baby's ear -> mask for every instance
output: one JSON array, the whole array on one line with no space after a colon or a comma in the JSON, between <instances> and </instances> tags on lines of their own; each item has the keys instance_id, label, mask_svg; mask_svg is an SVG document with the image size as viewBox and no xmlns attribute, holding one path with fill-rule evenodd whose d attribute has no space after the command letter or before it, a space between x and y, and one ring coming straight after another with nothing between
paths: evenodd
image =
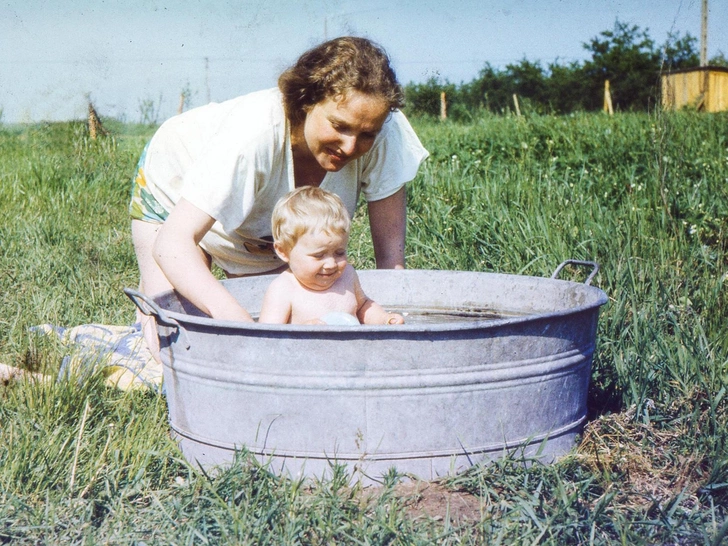
<instances>
[{"instance_id":1,"label":"baby's ear","mask_svg":"<svg viewBox=\"0 0 728 546\"><path fill-rule=\"evenodd\" d=\"M274 242L274 250L280 259L286 263L290 262L289 261L289 257L288 254L282 247L279 242Z\"/></svg>"}]
</instances>

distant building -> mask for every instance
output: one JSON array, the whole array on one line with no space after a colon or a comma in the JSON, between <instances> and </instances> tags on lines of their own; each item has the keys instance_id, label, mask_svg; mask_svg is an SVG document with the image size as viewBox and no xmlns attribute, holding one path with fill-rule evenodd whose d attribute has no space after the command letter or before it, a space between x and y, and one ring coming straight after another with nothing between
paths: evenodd
<instances>
[{"instance_id":1,"label":"distant building","mask_svg":"<svg viewBox=\"0 0 728 546\"><path fill-rule=\"evenodd\" d=\"M685 107L694 108L699 111L714 112L728 110L728 68L704 66L693 68L678 70L666 73L661 76L662 105L664 109L679 109Z\"/></svg>"}]
</instances>

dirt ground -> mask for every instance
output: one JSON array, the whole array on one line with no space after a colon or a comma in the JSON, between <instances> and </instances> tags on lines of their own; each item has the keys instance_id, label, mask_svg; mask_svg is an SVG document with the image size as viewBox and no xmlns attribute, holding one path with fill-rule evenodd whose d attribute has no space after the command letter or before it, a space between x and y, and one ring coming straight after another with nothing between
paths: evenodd
<instances>
[{"instance_id":1,"label":"dirt ground","mask_svg":"<svg viewBox=\"0 0 728 546\"><path fill-rule=\"evenodd\" d=\"M614 502L640 510L655 504L659 505L680 494L682 499L681 503L687 510L699 504L697 493L705 476L704 461L682 454L672 446L683 432L679 430L659 430L655 427L637 422L634 418L633 407L624 412L601 417L587 424L582 439L573 456L582 464L592 469L596 475L611 476L617 481L602 484L608 489L617 487L620 493ZM402 500L408 513L414 518L426 517L456 525L479 521L482 514L482 500L466 491L450 489L438 481L429 482L412 480L396 484L394 494Z\"/></svg>"},{"instance_id":2,"label":"dirt ground","mask_svg":"<svg viewBox=\"0 0 728 546\"><path fill-rule=\"evenodd\" d=\"M395 494L403 499L408 513L413 518L425 517L432 518L438 521L448 521L455 525L479 521L481 517L481 502L479 498L469 493L462 491L453 491L436 482L412 481L396 485Z\"/></svg>"}]
</instances>

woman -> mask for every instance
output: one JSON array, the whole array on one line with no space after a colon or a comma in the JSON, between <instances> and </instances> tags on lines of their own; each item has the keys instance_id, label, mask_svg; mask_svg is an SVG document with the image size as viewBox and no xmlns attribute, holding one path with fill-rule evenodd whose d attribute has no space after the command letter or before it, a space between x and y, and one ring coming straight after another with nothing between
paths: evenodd
<instances>
[{"instance_id":1,"label":"woman","mask_svg":"<svg viewBox=\"0 0 728 546\"><path fill-rule=\"evenodd\" d=\"M273 207L279 198L295 188L306 185L319 186L340 196L352 216L360 193L367 199L371 234L378 268L403 268L406 215L405 183L415 177L419 165L428 155L400 109L403 105L403 93L383 49L364 38L344 37L328 41L304 53L293 66L280 75L277 88L256 92L223 103L204 106L171 118L160 127L141 156L131 198L132 235L140 271L140 291L153 295L173 287L212 318L242 321L254 320L210 272L212 261L220 266L228 277L273 273L285 266L273 252L270 222ZM155 355L158 351L154 322L142 316L145 339Z\"/></svg>"}]
</instances>

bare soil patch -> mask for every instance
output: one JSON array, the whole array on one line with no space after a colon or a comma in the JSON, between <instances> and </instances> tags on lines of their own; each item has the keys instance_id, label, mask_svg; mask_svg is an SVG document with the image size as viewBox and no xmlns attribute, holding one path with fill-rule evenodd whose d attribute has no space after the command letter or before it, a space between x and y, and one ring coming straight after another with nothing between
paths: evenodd
<instances>
[{"instance_id":1,"label":"bare soil patch","mask_svg":"<svg viewBox=\"0 0 728 546\"><path fill-rule=\"evenodd\" d=\"M450 489L437 482L411 481L398 484L395 488L395 494L403 500L408 514L413 518L427 517L439 521L448 521L453 524L462 524L470 522L478 522L481 518L481 500L476 496L464 491Z\"/></svg>"}]
</instances>

